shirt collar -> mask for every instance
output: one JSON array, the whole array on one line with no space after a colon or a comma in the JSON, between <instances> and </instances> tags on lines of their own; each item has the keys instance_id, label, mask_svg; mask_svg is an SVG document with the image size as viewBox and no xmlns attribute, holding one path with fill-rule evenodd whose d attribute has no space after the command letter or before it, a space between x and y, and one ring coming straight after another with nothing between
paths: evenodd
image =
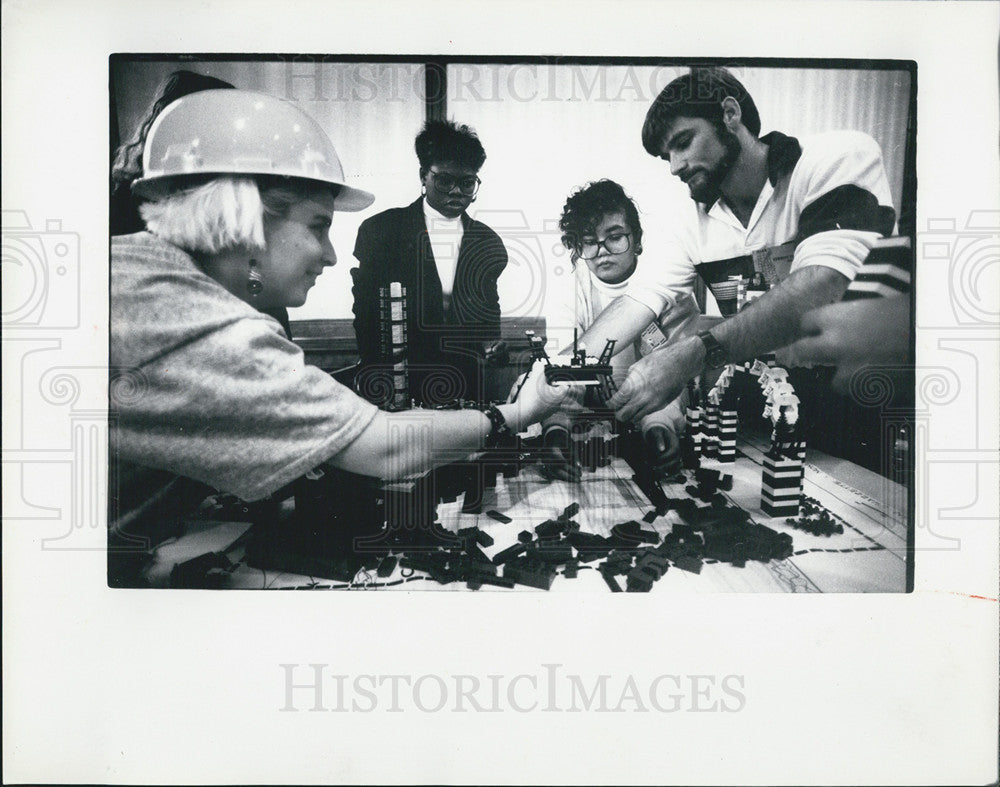
<instances>
[{"instance_id":1,"label":"shirt collar","mask_svg":"<svg viewBox=\"0 0 1000 787\"><path fill-rule=\"evenodd\" d=\"M429 226L432 222L435 224L445 223L450 224L462 223L463 215L453 218L447 217L431 206L425 197L422 201L424 214Z\"/></svg>"},{"instance_id":2,"label":"shirt collar","mask_svg":"<svg viewBox=\"0 0 1000 787\"><path fill-rule=\"evenodd\" d=\"M792 170L797 163L802 153L801 145L796 138L785 135L777 131L773 131L759 139L768 145L767 165L768 177L772 186L776 187L779 179Z\"/></svg>"},{"instance_id":3,"label":"shirt collar","mask_svg":"<svg viewBox=\"0 0 1000 787\"><path fill-rule=\"evenodd\" d=\"M773 187L777 187L779 180L794 168L802 154L802 148L797 139L777 131L773 131L759 138L768 148L766 163L768 179ZM718 198L712 203L699 205L707 214L718 201Z\"/></svg>"}]
</instances>

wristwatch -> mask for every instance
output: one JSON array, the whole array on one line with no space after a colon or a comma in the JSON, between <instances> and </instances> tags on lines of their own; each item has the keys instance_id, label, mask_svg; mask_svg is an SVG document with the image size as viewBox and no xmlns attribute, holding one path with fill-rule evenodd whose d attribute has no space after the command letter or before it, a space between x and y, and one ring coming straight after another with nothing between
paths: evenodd
<instances>
[{"instance_id":1,"label":"wristwatch","mask_svg":"<svg viewBox=\"0 0 1000 787\"><path fill-rule=\"evenodd\" d=\"M482 411L490 419L491 427L490 431L486 437L484 444L486 448L494 448L509 442L513 438L513 433L509 427L503 415L495 405L490 405Z\"/></svg>"},{"instance_id":2,"label":"wristwatch","mask_svg":"<svg viewBox=\"0 0 1000 787\"><path fill-rule=\"evenodd\" d=\"M706 330L698 334L698 338L702 341L706 351L705 365L710 368L723 367L727 362L727 354L725 350L710 331Z\"/></svg>"}]
</instances>

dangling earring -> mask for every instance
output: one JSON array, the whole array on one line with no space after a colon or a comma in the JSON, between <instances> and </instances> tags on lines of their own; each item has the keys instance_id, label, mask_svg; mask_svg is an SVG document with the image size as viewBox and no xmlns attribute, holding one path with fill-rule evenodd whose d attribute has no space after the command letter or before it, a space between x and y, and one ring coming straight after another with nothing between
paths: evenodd
<instances>
[{"instance_id":1,"label":"dangling earring","mask_svg":"<svg viewBox=\"0 0 1000 787\"><path fill-rule=\"evenodd\" d=\"M423 183L421 186L421 196L426 196L426 187Z\"/></svg>"},{"instance_id":2,"label":"dangling earring","mask_svg":"<svg viewBox=\"0 0 1000 787\"><path fill-rule=\"evenodd\" d=\"M250 269L246 284L247 291L252 297L256 298L264 289L264 283L263 278L256 269L257 262L254 258L249 261Z\"/></svg>"}]
</instances>

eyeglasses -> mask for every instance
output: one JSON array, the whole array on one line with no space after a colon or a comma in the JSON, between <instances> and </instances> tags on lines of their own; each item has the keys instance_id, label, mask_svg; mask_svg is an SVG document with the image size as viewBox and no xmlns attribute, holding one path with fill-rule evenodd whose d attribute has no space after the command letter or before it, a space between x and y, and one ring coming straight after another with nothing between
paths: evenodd
<instances>
[{"instance_id":1,"label":"eyeglasses","mask_svg":"<svg viewBox=\"0 0 1000 787\"><path fill-rule=\"evenodd\" d=\"M620 254L626 252L630 247L631 243L630 239L631 233L614 233L609 235L603 241L584 241L578 245L578 253L581 258L587 260L594 259L599 256L600 250L602 246L606 249L609 254Z\"/></svg>"},{"instance_id":2,"label":"eyeglasses","mask_svg":"<svg viewBox=\"0 0 1000 787\"><path fill-rule=\"evenodd\" d=\"M429 170L433 175L434 187L437 192L447 195L457 186L462 195L471 197L476 195L481 184L481 180L476 176L469 176L457 177L448 173L441 173L431 168Z\"/></svg>"}]
</instances>

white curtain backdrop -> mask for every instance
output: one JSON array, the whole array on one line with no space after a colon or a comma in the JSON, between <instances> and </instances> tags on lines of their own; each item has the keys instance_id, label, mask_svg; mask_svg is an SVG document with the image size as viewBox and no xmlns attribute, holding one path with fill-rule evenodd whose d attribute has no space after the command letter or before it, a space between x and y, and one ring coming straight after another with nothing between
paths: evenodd
<instances>
[{"instance_id":1,"label":"white curtain backdrop","mask_svg":"<svg viewBox=\"0 0 1000 787\"><path fill-rule=\"evenodd\" d=\"M574 188L598 178L616 179L637 202L645 231L643 263L657 258L658 240L671 220L667 207L683 189L663 163L644 153L639 134L648 106L665 84L686 70L676 67L464 63L447 67L447 116L476 128L488 153L480 195L469 212L501 233L510 253L510 264L500 281L502 310L507 317L546 314L555 292L568 284L568 258L559 242L557 222L566 198ZM121 138L128 139L165 76L181 67L222 78L241 88L256 89L297 102L330 132L351 183L376 193L376 204L361 214L337 214L332 231L339 264L320 278L305 307L291 310L292 319L347 317L351 315L350 270L356 229L363 218L390 207L408 204L420 193L413 140L425 118L424 67L418 63L313 63L288 59L277 62L151 61L117 65L112 74ZM901 197L910 83L907 71L753 67L732 66L732 70L754 98L762 117L762 133L776 129L794 136L835 129L857 129L872 135L882 146L897 213Z\"/></svg>"},{"instance_id":2,"label":"white curtain backdrop","mask_svg":"<svg viewBox=\"0 0 1000 787\"><path fill-rule=\"evenodd\" d=\"M687 191L670 173L667 165L645 153L639 137L647 109L662 88L687 68L630 66L454 64L448 68L448 115L476 127L488 152L480 196L474 208L480 218L501 232L511 252L511 263L501 280L501 304L505 314L551 313L555 298L570 283L568 257L560 244L557 223L564 202L573 189L594 179L609 178L620 183L638 204L644 231L643 264L654 263L661 247L660 239L672 218L667 208ZM909 74L904 71L730 67L754 99L762 119L762 134L774 129L795 136L836 129L853 129L867 132L881 144L897 213L901 197L909 96Z\"/></svg>"}]
</instances>

